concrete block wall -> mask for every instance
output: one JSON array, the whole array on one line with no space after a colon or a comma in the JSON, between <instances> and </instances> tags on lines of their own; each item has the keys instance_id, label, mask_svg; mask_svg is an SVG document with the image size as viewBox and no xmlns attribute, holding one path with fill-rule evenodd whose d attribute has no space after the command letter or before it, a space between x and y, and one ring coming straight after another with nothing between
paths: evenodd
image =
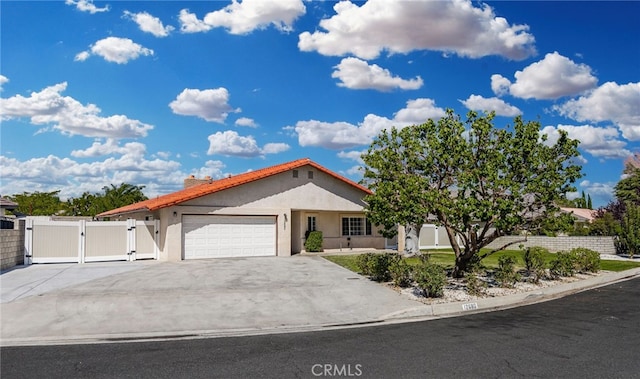
<instances>
[{"instance_id":1,"label":"concrete block wall","mask_svg":"<svg viewBox=\"0 0 640 379\"><path fill-rule=\"evenodd\" d=\"M565 251L580 247L590 249L598 252L601 254L610 254L615 255L616 253L614 242L614 237L588 236L562 236L558 237L536 236L529 236L526 243L521 243L526 247L538 246L546 248L552 252ZM497 248L502 246L511 241L523 240L523 236L503 236L490 243L486 248ZM517 249L520 243L516 243L507 249Z\"/></svg>"},{"instance_id":2,"label":"concrete block wall","mask_svg":"<svg viewBox=\"0 0 640 379\"><path fill-rule=\"evenodd\" d=\"M0 269L5 270L15 266L23 264L24 260L25 227L25 220L19 220L14 223L14 229L0 229L0 252L1 260Z\"/></svg>"}]
</instances>

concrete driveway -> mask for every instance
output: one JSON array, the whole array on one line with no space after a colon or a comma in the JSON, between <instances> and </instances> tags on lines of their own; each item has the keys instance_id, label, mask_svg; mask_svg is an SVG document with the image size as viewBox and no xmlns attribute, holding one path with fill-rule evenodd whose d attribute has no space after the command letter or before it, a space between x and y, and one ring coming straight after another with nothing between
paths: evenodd
<instances>
[{"instance_id":1,"label":"concrete driveway","mask_svg":"<svg viewBox=\"0 0 640 379\"><path fill-rule=\"evenodd\" d=\"M142 261L59 265L35 265L4 272L0 277L2 289L1 320L2 345L102 341L112 341L139 338L158 338L166 336L213 335L233 335L293 329L303 330L326 326L369 322L384 319L389 315L415 310L426 306L403 297L391 289L379 285L319 257L310 256L222 259L175 262Z\"/></svg>"}]
</instances>

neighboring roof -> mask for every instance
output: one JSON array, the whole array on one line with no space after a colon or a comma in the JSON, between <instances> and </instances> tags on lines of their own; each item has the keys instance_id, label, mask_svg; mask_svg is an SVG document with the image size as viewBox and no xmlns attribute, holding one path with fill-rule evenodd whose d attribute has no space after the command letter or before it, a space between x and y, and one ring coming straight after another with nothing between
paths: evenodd
<instances>
[{"instance_id":1,"label":"neighboring roof","mask_svg":"<svg viewBox=\"0 0 640 379\"><path fill-rule=\"evenodd\" d=\"M322 166L312 161L308 157L290 162L261 169L217 180L214 180L208 183L196 185L179 191L101 213L96 217L105 217L127 213L142 211L153 211L175 205L204 196L252 182L308 165L364 192L368 194L372 193L369 189L359 184L333 172Z\"/></svg>"},{"instance_id":2,"label":"neighboring roof","mask_svg":"<svg viewBox=\"0 0 640 379\"><path fill-rule=\"evenodd\" d=\"M560 209L565 212L574 214L574 216L577 216L583 219L588 221L592 221L595 219L595 215L596 211L590 209L580 208L575 208L561 207Z\"/></svg>"},{"instance_id":3,"label":"neighboring roof","mask_svg":"<svg viewBox=\"0 0 640 379\"><path fill-rule=\"evenodd\" d=\"M0 208L9 209L9 210L14 209L18 208L18 204L8 199L1 197L0 198Z\"/></svg>"}]
</instances>

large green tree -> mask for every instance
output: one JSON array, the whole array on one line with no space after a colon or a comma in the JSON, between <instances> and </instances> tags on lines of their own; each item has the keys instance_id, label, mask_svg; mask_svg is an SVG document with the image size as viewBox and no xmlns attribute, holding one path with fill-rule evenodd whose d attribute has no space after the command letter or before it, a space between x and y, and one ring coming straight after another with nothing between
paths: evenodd
<instances>
[{"instance_id":1,"label":"large green tree","mask_svg":"<svg viewBox=\"0 0 640 379\"><path fill-rule=\"evenodd\" d=\"M33 216L52 215L60 214L65 212L67 208L65 203L59 197L60 190L56 191L48 192L24 192L21 194L17 194L7 197L11 200L18 204L18 206L14 213Z\"/></svg>"},{"instance_id":2,"label":"large green tree","mask_svg":"<svg viewBox=\"0 0 640 379\"><path fill-rule=\"evenodd\" d=\"M496 128L493 124L494 114L480 115L475 112L469 112L465 121L448 109L446 116L437 121L429 120L423 124L380 132L364 155L365 171L363 181L373 192L366 200L368 217L375 225L384 225L384 234L389 235L399 223L417 231L429 217L445 229L456 256L453 275L459 278L473 261L482 258L479 251L500 236L521 230L538 227L537 220L557 211L556 202L574 189L572 185L581 175L581 167L574 163L577 152L578 141L568 138L567 134L561 131L558 140L552 144L547 141L546 135L540 135L540 123L526 122L517 116L511 128ZM487 254L508 247L506 245Z\"/></svg>"},{"instance_id":3,"label":"large green tree","mask_svg":"<svg viewBox=\"0 0 640 379\"><path fill-rule=\"evenodd\" d=\"M614 189L616 198L620 201L627 203L628 202L638 205L640 205L640 168L632 164L627 164L623 172L624 176L616 185Z\"/></svg>"},{"instance_id":4,"label":"large green tree","mask_svg":"<svg viewBox=\"0 0 640 379\"><path fill-rule=\"evenodd\" d=\"M100 213L147 199L143 192L144 186L137 186L125 183L123 183L117 186L112 184L108 186L103 187L103 193L94 194L87 192L83 193L80 197L70 199L67 201L71 214L78 216L94 216Z\"/></svg>"}]
</instances>

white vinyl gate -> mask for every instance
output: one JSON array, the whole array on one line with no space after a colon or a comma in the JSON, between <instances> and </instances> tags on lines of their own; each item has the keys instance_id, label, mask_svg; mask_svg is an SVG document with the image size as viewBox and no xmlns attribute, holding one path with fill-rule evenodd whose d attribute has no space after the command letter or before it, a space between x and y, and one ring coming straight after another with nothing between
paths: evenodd
<instances>
[{"instance_id":1,"label":"white vinyl gate","mask_svg":"<svg viewBox=\"0 0 640 379\"><path fill-rule=\"evenodd\" d=\"M31 219L27 219L25 226L25 265L36 263L80 263L100 261L113 261L118 260L131 261L139 259L158 259L159 220L151 221L140 221L132 219L125 221L54 221Z\"/></svg>"}]
</instances>

